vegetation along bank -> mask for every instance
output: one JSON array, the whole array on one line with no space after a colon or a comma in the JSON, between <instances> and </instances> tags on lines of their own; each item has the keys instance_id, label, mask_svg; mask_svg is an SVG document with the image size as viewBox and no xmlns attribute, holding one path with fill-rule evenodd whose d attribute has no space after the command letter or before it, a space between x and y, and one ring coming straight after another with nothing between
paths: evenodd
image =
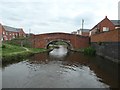
<instances>
[{"instance_id":1,"label":"vegetation along bank","mask_svg":"<svg viewBox=\"0 0 120 90\"><path fill-rule=\"evenodd\" d=\"M31 56L36 53L39 53L49 51L47 49L39 48L28 48L14 45L10 44L2 44L1 48L3 49L0 49L0 52L3 52L1 53L0 54L1 54L2 58L2 63L6 63L12 60L13 61L20 61L25 59L30 56Z\"/></svg>"}]
</instances>

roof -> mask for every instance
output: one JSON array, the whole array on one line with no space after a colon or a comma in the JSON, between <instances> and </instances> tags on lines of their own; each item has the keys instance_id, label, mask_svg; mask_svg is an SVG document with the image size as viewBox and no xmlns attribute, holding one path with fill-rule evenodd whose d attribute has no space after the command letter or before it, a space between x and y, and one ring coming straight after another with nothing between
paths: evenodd
<instances>
[{"instance_id":1,"label":"roof","mask_svg":"<svg viewBox=\"0 0 120 90\"><path fill-rule=\"evenodd\" d=\"M84 32L89 32L90 29L83 29L83 33ZM78 29L81 30L82 30L82 29Z\"/></svg>"},{"instance_id":2,"label":"roof","mask_svg":"<svg viewBox=\"0 0 120 90\"><path fill-rule=\"evenodd\" d=\"M19 28L14 28L9 26L3 25L3 29L4 27L5 31L16 32L20 32L21 29Z\"/></svg>"},{"instance_id":3,"label":"roof","mask_svg":"<svg viewBox=\"0 0 120 90\"><path fill-rule=\"evenodd\" d=\"M96 27L98 25L104 20L107 19L112 22L115 26L120 26L120 20L109 20L107 17L107 15L105 18L92 28L90 31Z\"/></svg>"},{"instance_id":4,"label":"roof","mask_svg":"<svg viewBox=\"0 0 120 90\"><path fill-rule=\"evenodd\" d=\"M120 20L111 20L112 23L116 26L120 25Z\"/></svg>"}]
</instances>

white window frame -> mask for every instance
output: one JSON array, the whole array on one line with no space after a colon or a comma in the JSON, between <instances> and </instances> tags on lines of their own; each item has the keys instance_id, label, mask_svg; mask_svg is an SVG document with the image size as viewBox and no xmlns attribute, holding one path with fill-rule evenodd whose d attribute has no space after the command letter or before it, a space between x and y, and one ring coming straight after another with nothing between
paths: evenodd
<instances>
[{"instance_id":1,"label":"white window frame","mask_svg":"<svg viewBox=\"0 0 120 90\"><path fill-rule=\"evenodd\" d=\"M103 27L103 32L108 31L109 31L109 27Z\"/></svg>"},{"instance_id":2,"label":"white window frame","mask_svg":"<svg viewBox=\"0 0 120 90\"><path fill-rule=\"evenodd\" d=\"M14 34L13 37L14 38L15 38Z\"/></svg>"},{"instance_id":3,"label":"white window frame","mask_svg":"<svg viewBox=\"0 0 120 90\"><path fill-rule=\"evenodd\" d=\"M5 34L4 30L3 33L4 34Z\"/></svg>"},{"instance_id":4,"label":"white window frame","mask_svg":"<svg viewBox=\"0 0 120 90\"><path fill-rule=\"evenodd\" d=\"M8 35L8 32L6 32L6 35Z\"/></svg>"}]
</instances>

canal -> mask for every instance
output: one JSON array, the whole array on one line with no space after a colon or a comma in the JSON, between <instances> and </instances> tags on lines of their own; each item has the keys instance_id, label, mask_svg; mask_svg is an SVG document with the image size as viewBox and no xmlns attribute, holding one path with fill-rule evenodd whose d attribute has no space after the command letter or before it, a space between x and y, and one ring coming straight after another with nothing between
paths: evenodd
<instances>
[{"instance_id":1,"label":"canal","mask_svg":"<svg viewBox=\"0 0 120 90\"><path fill-rule=\"evenodd\" d=\"M89 56L85 56L84 54L77 52L71 52L67 50L64 46L60 46L60 47L53 50L51 52L35 54L35 55L23 61L9 64L6 64L2 66L2 87L5 88L106 88L110 89L111 88L118 88L118 65L107 60L103 58L96 56L93 57Z\"/></svg>"}]
</instances>

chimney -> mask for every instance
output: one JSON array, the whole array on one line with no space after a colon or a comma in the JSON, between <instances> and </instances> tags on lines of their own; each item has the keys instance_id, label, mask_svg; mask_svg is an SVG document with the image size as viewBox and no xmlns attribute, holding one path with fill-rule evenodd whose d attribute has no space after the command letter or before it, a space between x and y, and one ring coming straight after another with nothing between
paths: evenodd
<instances>
[{"instance_id":1,"label":"chimney","mask_svg":"<svg viewBox=\"0 0 120 90\"><path fill-rule=\"evenodd\" d=\"M107 16L104 17L107 18Z\"/></svg>"}]
</instances>

